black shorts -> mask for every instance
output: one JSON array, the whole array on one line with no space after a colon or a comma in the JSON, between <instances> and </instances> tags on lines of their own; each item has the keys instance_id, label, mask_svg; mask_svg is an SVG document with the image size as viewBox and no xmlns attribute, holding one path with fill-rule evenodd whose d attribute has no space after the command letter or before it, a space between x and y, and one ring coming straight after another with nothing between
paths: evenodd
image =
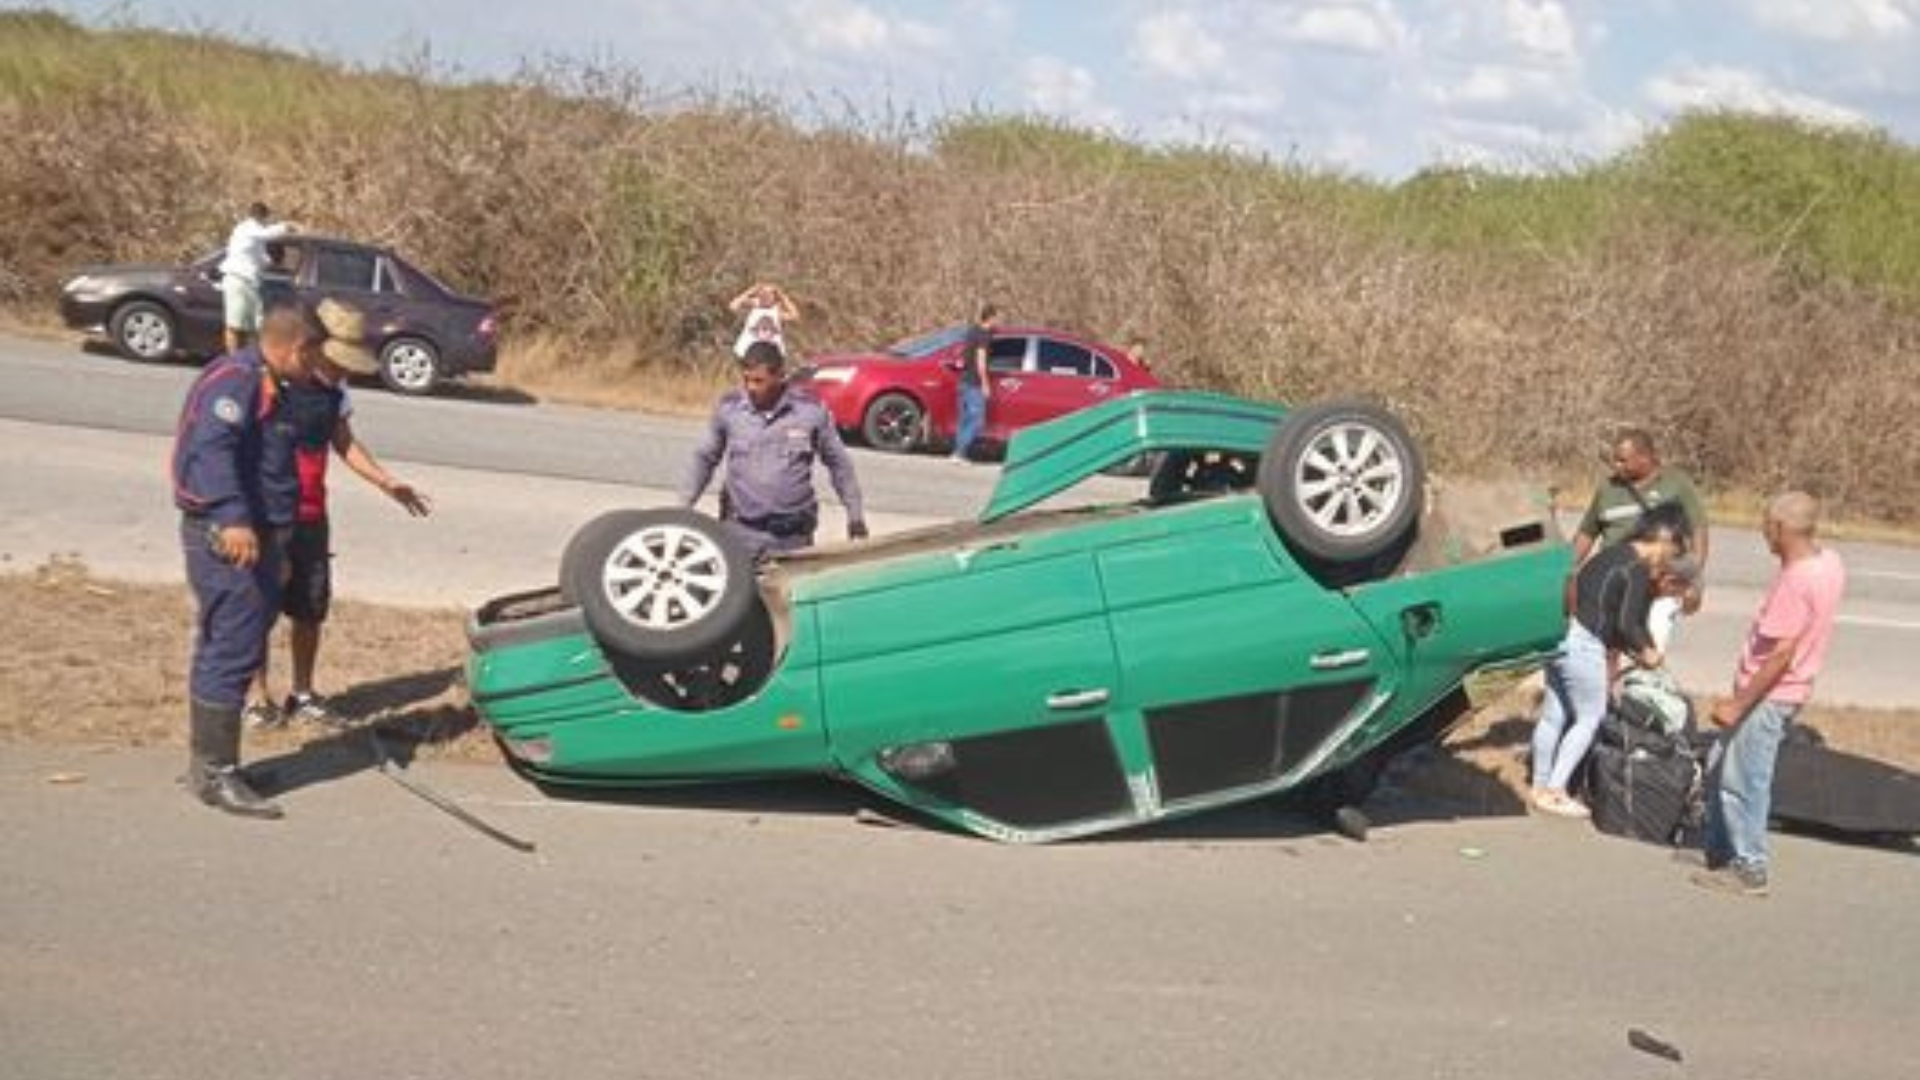
<instances>
[{"instance_id":1,"label":"black shorts","mask_svg":"<svg viewBox=\"0 0 1920 1080\"><path fill-rule=\"evenodd\" d=\"M316 522L301 522L295 526L285 552L287 579L280 610L288 617L299 621L317 623L325 621L329 611L332 592L330 566L331 560L329 523L324 520Z\"/></svg>"}]
</instances>

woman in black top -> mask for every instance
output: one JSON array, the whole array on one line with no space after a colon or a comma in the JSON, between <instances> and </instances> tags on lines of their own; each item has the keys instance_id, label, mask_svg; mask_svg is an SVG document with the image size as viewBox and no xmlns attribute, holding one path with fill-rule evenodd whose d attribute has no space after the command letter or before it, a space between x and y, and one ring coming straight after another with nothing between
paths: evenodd
<instances>
[{"instance_id":1,"label":"woman in black top","mask_svg":"<svg viewBox=\"0 0 1920 1080\"><path fill-rule=\"evenodd\" d=\"M1648 630L1648 614L1655 577L1684 546L1683 527L1670 519L1649 515L1623 543L1603 548L1578 569L1568 630L1561 651L1546 669L1547 691L1533 738L1533 804L1541 810L1561 816L1586 817L1587 808L1568 794L1567 785L1587 752L1609 705L1610 653L1626 654L1645 667L1658 667L1663 659Z\"/></svg>"}]
</instances>

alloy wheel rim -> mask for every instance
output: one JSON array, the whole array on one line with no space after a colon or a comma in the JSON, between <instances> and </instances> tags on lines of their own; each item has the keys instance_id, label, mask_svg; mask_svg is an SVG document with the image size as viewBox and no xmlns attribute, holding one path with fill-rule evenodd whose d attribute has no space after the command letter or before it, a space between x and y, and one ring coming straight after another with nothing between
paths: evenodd
<instances>
[{"instance_id":1,"label":"alloy wheel rim","mask_svg":"<svg viewBox=\"0 0 1920 1080\"><path fill-rule=\"evenodd\" d=\"M123 331L123 341L129 348L140 356L147 357L158 355L168 347L170 335L164 319L152 312L140 311L132 314L125 321Z\"/></svg>"},{"instance_id":2,"label":"alloy wheel rim","mask_svg":"<svg viewBox=\"0 0 1920 1080\"><path fill-rule=\"evenodd\" d=\"M878 427L887 445L898 446L906 444L909 440L915 424L913 409L903 405L894 405L883 408L880 414Z\"/></svg>"},{"instance_id":3,"label":"alloy wheel rim","mask_svg":"<svg viewBox=\"0 0 1920 1080\"><path fill-rule=\"evenodd\" d=\"M433 372L432 360L424 349L411 345L403 345L394 348L389 354L388 367L396 383L410 389L418 389L430 384Z\"/></svg>"},{"instance_id":4,"label":"alloy wheel rim","mask_svg":"<svg viewBox=\"0 0 1920 1080\"><path fill-rule=\"evenodd\" d=\"M650 630L671 631L695 624L711 613L726 592L727 556L712 539L696 530L676 525L660 525L639 530L622 540L607 557L603 570L603 587L614 609L628 622Z\"/></svg>"},{"instance_id":5,"label":"alloy wheel rim","mask_svg":"<svg viewBox=\"0 0 1920 1080\"><path fill-rule=\"evenodd\" d=\"M1357 422L1335 423L1316 433L1296 466L1294 478L1295 499L1306 514L1320 529L1339 537L1358 537L1374 532L1395 513L1405 496L1406 464L1396 443L1371 425Z\"/></svg>"}]
</instances>

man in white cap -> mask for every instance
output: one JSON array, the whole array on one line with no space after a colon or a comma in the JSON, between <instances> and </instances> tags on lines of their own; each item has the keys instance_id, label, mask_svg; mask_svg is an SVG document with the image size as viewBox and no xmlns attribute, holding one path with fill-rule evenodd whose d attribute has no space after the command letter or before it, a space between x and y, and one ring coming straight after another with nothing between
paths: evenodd
<instances>
[{"instance_id":1,"label":"man in white cap","mask_svg":"<svg viewBox=\"0 0 1920 1080\"><path fill-rule=\"evenodd\" d=\"M330 452L338 454L350 469L417 517L428 516L431 503L425 493L388 473L354 432L346 383L351 375L370 376L377 371L377 361L365 345L366 331L361 312L329 298L307 313L306 363L310 378L288 384L284 405L294 437L294 458L299 478L299 496L294 526L286 551L286 579L280 611L288 618L292 668L290 693L277 708L267 690L265 665L256 676L244 716L251 726L274 726L291 719L337 727L347 723L314 688L314 671L332 594L330 532L325 481Z\"/></svg>"}]
</instances>

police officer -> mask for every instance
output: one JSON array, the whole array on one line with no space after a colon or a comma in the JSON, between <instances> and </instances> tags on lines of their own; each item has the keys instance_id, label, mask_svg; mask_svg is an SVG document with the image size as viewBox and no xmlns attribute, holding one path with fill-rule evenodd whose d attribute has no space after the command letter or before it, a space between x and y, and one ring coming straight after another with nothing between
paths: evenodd
<instances>
[{"instance_id":1,"label":"police officer","mask_svg":"<svg viewBox=\"0 0 1920 1080\"><path fill-rule=\"evenodd\" d=\"M304 346L308 331L302 311L281 306L264 318L258 343L212 361L190 388L181 415L171 464L188 580L199 607L189 681L190 715L189 791L208 805L245 817L280 818L280 806L256 793L238 769L241 712L248 683L263 661L272 622L280 607L282 543L294 520L299 497L293 438L281 405L286 383L305 377Z\"/></svg>"},{"instance_id":2,"label":"police officer","mask_svg":"<svg viewBox=\"0 0 1920 1080\"><path fill-rule=\"evenodd\" d=\"M783 354L772 342L758 341L749 346L740 364L742 386L725 394L717 404L679 492L680 504L691 507L697 502L723 458L727 466L721 501L721 517L757 560L811 546L819 520L812 470L816 458L823 463L846 512L849 539L864 539L869 533L863 517L863 500L851 460L828 410L813 396L790 389L785 383Z\"/></svg>"}]
</instances>

